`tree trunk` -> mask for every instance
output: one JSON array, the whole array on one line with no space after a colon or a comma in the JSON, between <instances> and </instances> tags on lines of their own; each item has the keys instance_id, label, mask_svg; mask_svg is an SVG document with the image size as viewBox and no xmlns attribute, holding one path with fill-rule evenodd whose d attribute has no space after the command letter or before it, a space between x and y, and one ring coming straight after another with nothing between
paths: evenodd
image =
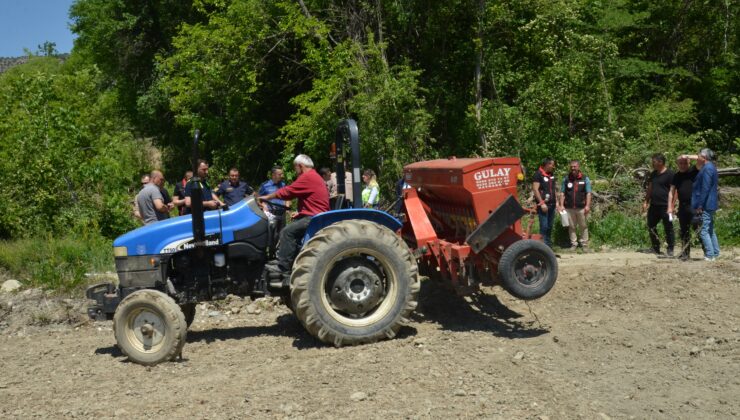
<instances>
[{"instance_id":1,"label":"tree trunk","mask_svg":"<svg viewBox=\"0 0 740 420\"><path fill-rule=\"evenodd\" d=\"M487 150L487 141L481 125L482 99L482 86L481 79L483 55L483 21L485 10L485 0L479 0L479 11L477 37L478 41L477 46L477 53L475 71L475 114L479 135L480 143L483 150Z\"/></svg>"},{"instance_id":2,"label":"tree trunk","mask_svg":"<svg viewBox=\"0 0 740 420\"><path fill-rule=\"evenodd\" d=\"M607 118L608 124L611 128L613 125L613 116L610 102L610 98L607 84L605 76L603 61L603 57L600 52L599 61L599 69L600 77L602 85L604 97L606 103L607 111Z\"/></svg>"}]
</instances>

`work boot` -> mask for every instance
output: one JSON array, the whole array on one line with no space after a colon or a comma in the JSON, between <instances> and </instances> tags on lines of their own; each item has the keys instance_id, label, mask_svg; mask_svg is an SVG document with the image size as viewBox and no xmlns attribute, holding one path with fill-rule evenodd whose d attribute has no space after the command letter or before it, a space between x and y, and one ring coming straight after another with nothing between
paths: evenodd
<instances>
[{"instance_id":1,"label":"work boot","mask_svg":"<svg viewBox=\"0 0 740 420\"><path fill-rule=\"evenodd\" d=\"M593 250L586 245L582 245L581 248L583 253L593 253Z\"/></svg>"},{"instance_id":2,"label":"work boot","mask_svg":"<svg viewBox=\"0 0 740 420\"><path fill-rule=\"evenodd\" d=\"M674 252L673 248L669 248L666 253L668 257L672 257L674 256Z\"/></svg>"},{"instance_id":3,"label":"work boot","mask_svg":"<svg viewBox=\"0 0 740 420\"><path fill-rule=\"evenodd\" d=\"M290 272L284 272L280 270L277 264L272 264L268 263L265 267L267 271L267 279L270 287L275 288L281 288L285 286L289 286L290 282Z\"/></svg>"},{"instance_id":4,"label":"work boot","mask_svg":"<svg viewBox=\"0 0 740 420\"><path fill-rule=\"evenodd\" d=\"M578 246L576 245L571 245L570 247L566 249L566 251L572 253L576 253L578 248Z\"/></svg>"}]
</instances>

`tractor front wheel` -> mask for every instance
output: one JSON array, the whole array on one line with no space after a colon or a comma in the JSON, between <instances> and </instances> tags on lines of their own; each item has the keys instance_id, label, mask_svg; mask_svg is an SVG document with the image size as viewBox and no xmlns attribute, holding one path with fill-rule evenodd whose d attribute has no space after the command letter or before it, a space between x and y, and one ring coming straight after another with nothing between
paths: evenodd
<instances>
[{"instance_id":1,"label":"tractor front wheel","mask_svg":"<svg viewBox=\"0 0 740 420\"><path fill-rule=\"evenodd\" d=\"M526 239L515 242L504 251L499 261L498 269L499 277L504 288L515 297L526 300L536 299L545 295L554 285L557 277L558 269L556 257L552 250L546 245L539 241Z\"/></svg>"},{"instance_id":2,"label":"tractor front wheel","mask_svg":"<svg viewBox=\"0 0 740 420\"><path fill-rule=\"evenodd\" d=\"M294 263L291 279L291 301L297 317L309 332L322 341L337 346L376 342L381 339L394 337L400 328L409 322L408 317L416 307L420 285L417 265L407 245L394 232L379 224L363 220L346 220L329 226L323 229L306 244Z\"/></svg>"},{"instance_id":3,"label":"tractor front wheel","mask_svg":"<svg viewBox=\"0 0 740 420\"><path fill-rule=\"evenodd\" d=\"M124 354L133 362L149 366L175 359L181 352L186 340L187 326L185 316L179 307L171 297L157 290L145 289L134 292L123 299L117 308L114 317L114 334L119 347Z\"/></svg>"}]
</instances>

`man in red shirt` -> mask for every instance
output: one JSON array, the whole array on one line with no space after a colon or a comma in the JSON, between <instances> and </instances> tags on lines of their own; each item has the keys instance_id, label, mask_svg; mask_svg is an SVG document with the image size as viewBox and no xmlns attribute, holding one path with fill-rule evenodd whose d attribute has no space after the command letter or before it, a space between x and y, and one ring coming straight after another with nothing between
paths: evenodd
<instances>
[{"instance_id":1,"label":"man in red shirt","mask_svg":"<svg viewBox=\"0 0 740 420\"><path fill-rule=\"evenodd\" d=\"M260 201L265 202L275 198L285 200L298 199L297 213L293 215L293 221L281 231L279 241L280 246L277 251L277 268L283 275L282 283L285 286L291 272L293 263L300 249L302 239L313 216L330 210L329 203L329 195L323 178L313 168L313 162L308 156L301 154L294 159L293 165L298 177L292 184L282 188L273 193L259 197Z\"/></svg>"}]
</instances>

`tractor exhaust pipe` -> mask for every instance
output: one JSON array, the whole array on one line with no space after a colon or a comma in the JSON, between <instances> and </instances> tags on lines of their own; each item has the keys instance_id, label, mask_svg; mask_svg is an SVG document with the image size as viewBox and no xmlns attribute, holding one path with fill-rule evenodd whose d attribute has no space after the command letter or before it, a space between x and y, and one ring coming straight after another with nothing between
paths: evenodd
<instances>
[{"instance_id":1,"label":"tractor exhaust pipe","mask_svg":"<svg viewBox=\"0 0 740 420\"><path fill-rule=\"evenodd\" d=\"M360 157L359 136L358 127L356 121L352 119L346 119L341 122L336 130L335 145L337 160L336 175L337 173L337 192L342 195L346 195L345 180L344 153L343 151L345 140L349 140L351 155L351 163L353 202L353 208L362 208L361 190Z\"/></svg>"},{"instance_id":2,"label":"tractor exhaust pipe","mask_svg":"<svg viewBox=\"0 0 740 420\"><path fill-rule=\"evenodd\" d=\"M191 193L191 204L192 226L195 247L201 247L205 246L205 229L203 203L202 187L201 180L198 174L199 160L199 144L200 132L197 128L195 131L192 152L193 177L191 180L192 184Z\"/></svg>"}]
</instances>

